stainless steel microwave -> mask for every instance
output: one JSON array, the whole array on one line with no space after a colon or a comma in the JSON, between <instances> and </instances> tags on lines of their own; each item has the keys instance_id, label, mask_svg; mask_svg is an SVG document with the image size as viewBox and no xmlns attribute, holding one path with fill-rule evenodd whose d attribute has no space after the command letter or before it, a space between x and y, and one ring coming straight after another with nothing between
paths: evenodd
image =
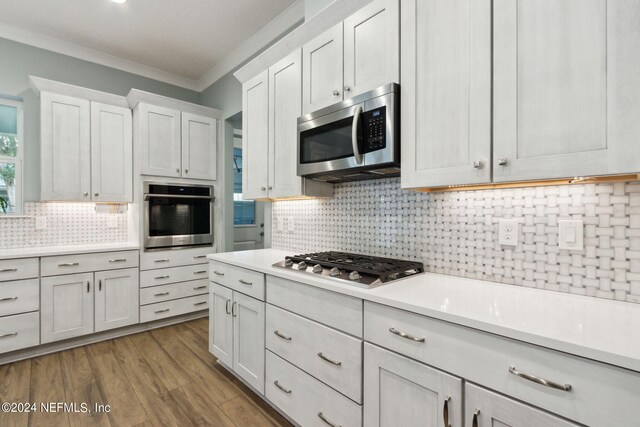
<instances>
[{"instance_id":1,"label":"stainless steel microwave","mask_svg":"<svg viewBox=\"0 0 640 427\"><path fill-rule=\"evenodd\" d=\"M298 153L297 175L325 182L344 182L396 176L400 175L399 85L392 83L298 118Z\"/></svg>"}]
</instances>

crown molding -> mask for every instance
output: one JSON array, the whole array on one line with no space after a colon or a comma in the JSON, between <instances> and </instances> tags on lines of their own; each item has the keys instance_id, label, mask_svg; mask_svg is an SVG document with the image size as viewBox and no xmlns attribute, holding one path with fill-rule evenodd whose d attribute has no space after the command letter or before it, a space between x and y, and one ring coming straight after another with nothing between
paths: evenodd
<instances>
[{"instance_id":1,"label":"crown molding","mask_svg":"<svg viewBox=\"0 0 640 427\"><path fill-rule=\"evenodd\" d=\"M148 66L91 49L33 32L2 24L0 27L0 37L21 43L90 62L109 67L155 80L194 91L199 91L199 85L196 81Z\"/></svg>"}]
</instances>

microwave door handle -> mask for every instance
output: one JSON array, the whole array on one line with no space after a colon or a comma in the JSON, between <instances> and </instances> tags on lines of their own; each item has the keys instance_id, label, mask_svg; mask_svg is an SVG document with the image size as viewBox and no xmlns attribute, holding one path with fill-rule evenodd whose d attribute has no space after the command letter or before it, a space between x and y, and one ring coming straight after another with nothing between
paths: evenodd
<instances>
[{"instance_id":1,"label":"microwave door handle","mask_svg":"<svg viewBox=\"0 0 640 427\"><path fill-rule=\"evenodd\" d=\"M358 104L355 108L352 125L352 144L354 155L355 160L357 164L362 164L362 156L359 151L357 135L358 127L358 123L360 119L360 116L362 112L362 106Z\"/></svg>"}]
</instances>

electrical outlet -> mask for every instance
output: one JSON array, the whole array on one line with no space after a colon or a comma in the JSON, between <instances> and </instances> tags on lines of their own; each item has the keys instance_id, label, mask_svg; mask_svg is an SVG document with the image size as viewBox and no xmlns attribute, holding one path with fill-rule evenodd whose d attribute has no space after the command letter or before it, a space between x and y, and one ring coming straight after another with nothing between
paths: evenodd
<instances>
[{"instance_id":1,"label":"electrical outlet","mask_svg":"<svg viewBox=\"0 0 640 427\"><path fill-rule=\"evenodd\" d=\"M499 219L499 234L498 239L500 245L509 246L517 246L518 242L519 228L517 219Z\"/></svg>"},{"instance_id":2,"label":"electrical outlet","mask_svg":"<svg viewBox=\"0 0 640 427\"><path fill-rule=\"evenodd\" d=\"M118 224L118 217L115 215L110 215L109 217L108 215L107 224L108 228L117 228Z\"/></svg>"},{"instance_id":3,"label":"electrical outlet","mask_svg":"<svg viewBox=\"0 0 640 427\"><path fill-rule=\"evenodd\" d=\"M36 216L35 219L35 229L38 230L43 230L47 228L47 217L45 216Z\"/></svg>"}]
</instances>

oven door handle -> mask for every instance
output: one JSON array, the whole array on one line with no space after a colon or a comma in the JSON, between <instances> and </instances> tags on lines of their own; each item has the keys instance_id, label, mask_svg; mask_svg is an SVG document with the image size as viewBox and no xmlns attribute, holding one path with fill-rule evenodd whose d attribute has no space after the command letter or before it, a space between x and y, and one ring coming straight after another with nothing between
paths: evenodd
<instances>
[{"instance_id":1,"label":"oven door handle","mask_svg":"<svg viewBox=\"0 0 640 427\"><path fill-rule=\"evenodd\" d=\"M175 195L159 194L155 194L149 193L144 195L145 196L144 200L147 201L151 199L152 198L157 198L155 197L162 198L167 198L188 199L204 199L209 200L213 202L216 198L213 196L208 196L186 195Z\"/></svg>"},{"instance_id":2,"label":"oven door handle","mask_svg":"<svg viewBox=\"0 0 640 427\"><path fill-rule=\"evenodd\" d=\"M357 137L358 125L362 111L362 105L357 105L355 108L352 125L352 144L354 155L355 160L357 164L362 164L362 155L359 151Z\"/></svg>"}]
</instances>

